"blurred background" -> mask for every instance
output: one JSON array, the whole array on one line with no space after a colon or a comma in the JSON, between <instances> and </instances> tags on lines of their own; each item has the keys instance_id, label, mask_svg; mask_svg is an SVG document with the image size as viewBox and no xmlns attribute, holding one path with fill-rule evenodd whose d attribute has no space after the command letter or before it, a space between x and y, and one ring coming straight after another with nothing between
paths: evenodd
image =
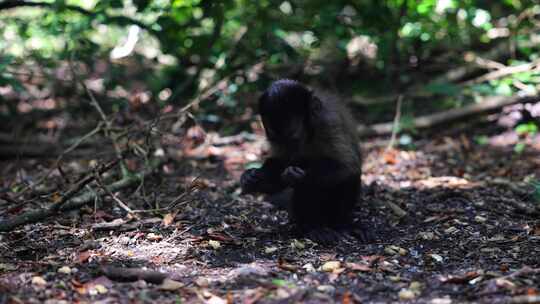
<instances>
[{"instance_id":1,"label":"blurred background","mask_svg":"<svg viewBox=\"0 0 540 304\"><path fill-rule=\"evenodd\" d=\"M301 1L185 0L23 1L9 0L0 2L0 115L0 155L10 158L21 156L52 156L60 154L83 134L120 132L116 128L126 128L120 137L136 130L149 130L149 123L169 119L170 124L161 129L160 139L173 144L172 155L179 158L186 155L213 156L216 150L192 150L213 134L214 140L228 142L251 140L263 134L255 116L257 95L274 79L295 78L315 88L332 93L349 105L358 122L358 133L367 145L415 149L420 141L440 135L453 137L464 132L473 144L505 146L517 153L539 151L538 131L540 107L536 98L540 83L540 5L536 1L520 0L489 1L473 0ZM243 164L258 158L248 153L235 162ZM96 128L99 122L107 128Z\"/></svg>"}]
</instances>

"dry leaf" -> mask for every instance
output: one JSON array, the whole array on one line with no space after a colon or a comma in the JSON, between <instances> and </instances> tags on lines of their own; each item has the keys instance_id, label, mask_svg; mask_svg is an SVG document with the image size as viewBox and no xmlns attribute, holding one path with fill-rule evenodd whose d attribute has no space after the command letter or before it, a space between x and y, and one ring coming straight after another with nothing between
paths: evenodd
<instances>
[{"instance_id":1,"label":"dry leaf","mask_svg":"<svg viewBox=\"0 0 540 304\"><path fill-rule=\"evenodd\" d=\"M43 277L37 276L33 276L31 282L32 280L32 284L38 286L44 286L48 283L47 282Z\"/></svg>"},{"instance_id":2,"label":"dry leaf","mask_svg":"<svg viewBox=\"0 0 540 304\"><path fill-rule=\"evenodd\" d=\"M167 278L165 278L163 282L157 287L161 290L170 291L174 291L184 287L184 284L180 282Z\"/></svg>"},{"instance_id":3,"label":"dry leaf","mask_svg":"<svg viewBox=\"0 0 540 304\"><path fill-rule=\"evenodd\" d=\"M207 244L215 250L219 249L221 246L220 242L215 240L209 240Z\"/></svg>"},{"instance_id":4,"label":"dry leaf","mask_svg":"<svg viewBox=\"0 0 540 304\"><path fill-rule=\"evenodd\" d=\"M166 227L170 226L173 222L178 212L168 212L164 217L162 221L162 225L165 227Z\"/></svg>"},{"instance_id":5,"label":"dry leaf","mask_svg":"<svg viewBox=\"0 0 540 304\"><path fill-rule=\"evenodd\" d=\"M350 270L364 272L370 272L374 270L368 265L364 264L352 263L352 262L350 263L346 263L346 267L350 269Z\"/></svg>"},{"instance_id":6,"label":"dry leaf","mask_svg":"<svg viewBox=\"0 0 540 304\"><path fill-rule=\"evenodd\" d=\"M341 264L340 261L328 261L322 265L321 270L325 272L332 272L340 268Z\"/></svg>"}]
</instances>

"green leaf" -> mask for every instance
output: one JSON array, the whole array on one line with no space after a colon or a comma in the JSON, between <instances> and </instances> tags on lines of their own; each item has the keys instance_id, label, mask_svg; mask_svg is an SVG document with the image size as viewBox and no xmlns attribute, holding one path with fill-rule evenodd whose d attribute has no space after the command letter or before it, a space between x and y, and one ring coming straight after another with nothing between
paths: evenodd
<instances>
[{"instance_id":1,"label":"green leaf","mask_svg":"<svg viewBox=\"0 0 540 304\"><path fill-rule=\"evenodd\" d=\"M482 145L487 145L489 142L489 138L487 136L483 135L481 136L476 136L474 139L477 144Z\"/></svg>"},{"instance_id":2,"label":"green leaf","mask_svg":"<svg viewBox=\"0 0 540 304\"><path fill-rule=\"evenodd\" d=\"M502 83L495 88L495 92L497 95L510 96L514 93L513 92L512 89L510 85L505 83Z\"/></svg>"},{"instance_id":3,"label":"green leaf","mask_svg":"<svg viewBox=\"0 0 540 304\"><path fill-rule=\"evenodd\" d=\"M532 135L536 134L538 131L538 127L534 122L530 122L525 124L520 124L515 127L515 132L521 135L529 134Z\"/></svg>"},{"instance_id":4,"label":"green leaf","mask_svg":"<svg viewBox=\"0 0 540 304\"><path fill-rule=\"evenodd\" d=\"M522 153L525 149L526 146L525 143L519 142L521 143L517 143L514 147L514 152L518 153L518 154Z\"/></svg>"}]
</instances>

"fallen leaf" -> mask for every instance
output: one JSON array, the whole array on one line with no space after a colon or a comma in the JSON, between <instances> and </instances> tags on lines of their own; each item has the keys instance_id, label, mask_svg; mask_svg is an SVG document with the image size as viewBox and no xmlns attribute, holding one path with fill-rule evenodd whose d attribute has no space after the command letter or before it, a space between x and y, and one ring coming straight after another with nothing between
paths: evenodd
<instances>
[{"instance_id":1,"label":"fallen leaf","mask_svg":"<svg viewBox=\"0 0 540 304\"><path fill-rule=\"evenodd\" d=\"M429 256L434 260L437 262L442 263L444 259L443 257L437 254L430 254Z\"/></svg>"},{"instance_id":2,"label":"fallen leaf","mask_svg":"<svg viewBox=\"0 0 540 304\"><path fill-rule=\"evenodd\" d=\"M345 264L345 266L351 270L355 271L366 272L370 272L374 270L368 265L355 263L350 262Z\"/></svg>"},{"instance_id":3,"label":"fallen leaf","mask_svg":"<svg viewBox=\"0 0 540 304\"><path fill-rule=\"evenodd\" d=\"M207 244L215 250L219 249L221 246L220 242L215 240L209 240Z\"/></svg>"},{"instance_id":4,"label":"fallen leaf","mask_svg":"<svg viewBox=\"0 0 540 304\"><path fill-rule=\"evenodd\" d=\"M465 284L472 280L480 275L478 272L474 271L470 271L462 275L457 276L455 275L451 275L446 277L440 278L441 282L445 283L460 284Z\"/></svg>"},{"instance_id":5,"label":"fallen leaf","mask_svg":"<svg viewBox=\"0 0 540 304\"><path fill-rule=\"evenodd\" d=\"M325 272L332 272L340 268L341 264L340 261L328 261L321 266L321 270Z\"/></svg>"},{"instance_id":6,"label":"fallen leaf","mask_svg":"<svg viewBox=\"0 0 540 304\"><path fill-rule=\"evenodd\" d=\"M178 212L176 211L174 212L170 212L166 214L163 218L162 223L163 226L166 227L170 226L173 222Z\"/></svg>"},{"instance_id":7,"label":"fallen leaf","mask_svg":"<svg viewBox=\"0 0 540 304\"><path fill-rule=\"evenodd\" d=\"M161 290L170 291L174 291L179 289L185 286L183 283L167 278L163 279L165 280L157 287Z\"/></svg>"},{"instance_id":8,"label":"fallen leaf","mask_svg":"<svg viewBox=\"0 0 540 304\"><path fill-rule=\"evenodd\" d=\"M295 249L301 250L305 249L305 244L296 239L294 239L291 244L291 247Z\"/></svg>"},{"instance_id":9,"label":"fallen leaf","mask_svg":"<svg viewBox=\"0 0 540 304\"><path fill-rule=\"evenodd\" d=\"M317 285L317 290L321 292L331 294L335 292L335 287L331 285L319 285L318 287Z\"/></svg>"},{"instance_id":10,"label":"fallen leaf","mask_svg":"<svg viewBox=\"0 0 540 304\"><path fill-rule=\"evenodd\" d=\"M415 292L409 289L401 289L398 294L399 299L402 300L411 300L415 298L416 296Z\"/></svg>"},{"instance_id":11,"label":"fallen leaf","mask_svg":"<svg viewBox=\"0 0 540 304\"><path fill-rule=\"evenodd\" d=\"M278 249L278 247L273 246L271 247L266 247L265 249L265 253L267 254L271 254L277 251Z\"/></svg>"},{"instance_id":12,"label":"fallen leaf","mask_svg":"<svg viewBox=\"0 0 540 304\"><path fill-rule=\"evenodd\" d=\"M151 241L158 241L162 239L163 237L160 235L153 233L149 233L146 235L146 239L150 240Z\"/></svg>"},{"instance_id":13,"label":"fallen leaf","mask_svg":"<svg viewBox=\"0 0 540 304\"><path fill-rule=\"evenodd\" d=\"M291 271L291 272L295 272L297 271L299 267L295 265L291 264L287 262L283 259L279 258L281 259L278 259L278 267L284 270Z\"/></svg>"},{"instance_id":14,"label":"fallen leaf","mask_svg":"<svg viewBox=\"0 0 540 304\"><path fill-rule=\"evenodd\" d=\"M34 276L31 281L33 285L40 286L44 286L48 283L47 282L43 277L39 276Z\"/></svg>"}]
</instances>

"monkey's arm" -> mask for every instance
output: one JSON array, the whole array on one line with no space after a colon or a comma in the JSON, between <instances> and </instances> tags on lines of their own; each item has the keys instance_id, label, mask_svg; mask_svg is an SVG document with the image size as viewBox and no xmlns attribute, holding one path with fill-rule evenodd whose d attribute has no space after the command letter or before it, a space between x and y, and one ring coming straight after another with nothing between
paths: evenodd
<instances>
[{"instance_id":1,"label":"monkey's arm","mask_svg":"<svg viewBox=\"0 0 540 304\"><path fill-rule=\"evenodd\" d=\"M347 166L336 160L329 158L325 158L323 159L313 160L305 164L298 167L292 166L286 168L282 175L282 180L286 181L291 186L327 187L331 187L341 183L351 178L357 178L360 173L359 168L352 168Z\"/></svg>"},{"instance_id":2,"label":"monkey's arm","mask_svg":"<svg viewBox=\"0 0 540 304\"><path fill-rule=\"evenodd\" d=\"M261 168L257 169L251 169L244 172L241 177L240 181L243 193L252 193L256 192L261 193L272 194L280 191L287 187L281 178L281 174L287 166L287 162L279 158L273 157L266 160Z\"/></svg>"}]
</instances>

